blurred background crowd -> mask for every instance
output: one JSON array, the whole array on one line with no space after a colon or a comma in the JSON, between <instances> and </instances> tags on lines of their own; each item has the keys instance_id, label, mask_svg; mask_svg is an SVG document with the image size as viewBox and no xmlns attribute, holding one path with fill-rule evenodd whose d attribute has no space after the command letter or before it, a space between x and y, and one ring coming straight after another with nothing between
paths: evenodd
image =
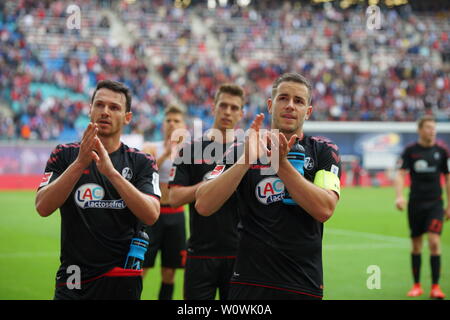
<instances>
[{"instance_id":1,"label":"blurred background crowd","mask_svg":"<svg viewBox=\"0 0 450 320\"><path fill-rule=\"evenodd\" d=\"M225 1L121 0L91 1L87 0L45 1L18 0L0 2L0 140L72 140L87 126L90 98L97 81L111 79L126 83L133 91L133 121L126 133L142 134L146 140L160 139L163 110L168 103L176 103L185 108L190 119L200 118L207 129L212 123L211 108L215 91L223 82L233 82L243 86L247 95L245 118L241 126L246 128L256 113L265 111L273 80L284 72L295 71L303 74L313 82L313 121L414 121L424 114L433 113L439 121L450 121L450 23L448 5L445 1L414 7L413 3L396 6L380 5L382 15L381 28L372 30L367 27L366 5L350 1L257 1ZM68 7L75 3L80 9L80 28L68 28Z\"/></svg>"}]
</instances>

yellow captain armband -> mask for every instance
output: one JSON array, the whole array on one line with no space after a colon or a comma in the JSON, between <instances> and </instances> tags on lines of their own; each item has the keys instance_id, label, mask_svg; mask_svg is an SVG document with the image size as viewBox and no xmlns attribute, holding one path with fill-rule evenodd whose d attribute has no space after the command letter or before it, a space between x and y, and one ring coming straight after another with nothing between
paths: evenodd
<instances>
[{"instance_id":1,"label":"yellow captain armband","mask_svg":"<svg viewBox=\"0 0 450 320\"><path fill-rule=\"evenodd\" d=\"M338 176L330 171L321 170L316 173L314 180L314 184L320 187L325 189L335 191L340 197L340 180Z\"/></svg>"}]
</instances>

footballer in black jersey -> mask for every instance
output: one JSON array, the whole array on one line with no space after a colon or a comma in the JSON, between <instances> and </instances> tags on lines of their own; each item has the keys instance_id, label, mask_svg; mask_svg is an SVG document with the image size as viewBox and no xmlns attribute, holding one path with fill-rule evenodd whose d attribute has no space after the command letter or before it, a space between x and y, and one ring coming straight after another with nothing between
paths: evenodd
<instances>
[{"instance_id":1,"label":"footballer in black jersey","mask_svg":"<svg viewBox=\"0 0 450 320\"><path fill-rule=\"evenodd\" d=\"M436 124L434 118L427 116L418 121L418 141L407 146L402 154L398 164L399 169L395 181L397 198L396 205L399 210L405 210L406 202L403 196L403 192L405 177L409 173L411 183L408 204L408 220L412 242L412 249L411 260L414 283L413 288L408 292L408 296L419 296L424 293L420 283L420 278L422 239L423 234L427 232L430 249L430 260L432 275L432 287L430 295L433 298L441 298L445 296L439 287L441 246L440 245L440 236L443 226L444 214L448 220L450 216L450 205L444 211L442 195L441 176L445 175L447 197L450 197L450 177L449 173L450 155L446 146L436 142Z\"/></svg>"},{"instance_id":2,"label":"footballer in black jersey","mask_svg":"<svg viewBox=\"0 0 450 320\"><path fill-rule=\"evenodd\" d=\"M57 273L55 299L139 299L142 289L141 270L124 269L126 259L133 235L145 224L153 224L159 216L159 199L160 195L156 163L151 156L129 147L120 142L121 128L131 120L130 104L128 89L120 83L109 81L101 81L93 95L90 114L92 120L79 143L61 144L54 149L46 166L43 180L39 187L36 198L36 208L41 216L49 216L59 207L61 215L61 264ZM74 278L73 270L78 270L80 276Z\"/></svg>"},{"instance_id":3,"label":"footballer in black jersey","mask_svg":"<svg viewBox=\"0 0 450 320\"><path fill-rule=\"evenodd\" d=\"M237 227L238 221L237 206L236 199L232 198L224 204L220 210L213 216L209 217L205 217L198 214L195 208L194 202L189 203L190 216L189 214L190 237L188 241L187 249L189 258L212 257L234 257L236 254L238 239ZM224 144L216 142L205 136L200 140L194 140L193 142L186 144L180 152L180 157L176 160L177 164L173 166L171 174L170 186L175 192L177 187L182 186L191 186L207 180L208 176L211 175L216 167L216 162L221 162L225 153L236 142L224 143ZM183 154L187 152L190 154L188 163L182 162ZM201 151L198 158L195 157L195 150ZM220 152L217 156L216 151Z\"/></svg>"},{"instance_id":4,"label":"footballer in black jersey","mask_svg":"<svg viewBox=\"0 0 450 320\"><path fill-rule=\"evenodd\" d=\"M200 139L194 140L184 146L180 151L179 157L175 160L171 175L170 188L171 204L177 206L182 204L189 203L189 215L190 237L187 244L187 254L184 283L184 299L189 300L211 300L215 298L217 289L221 300L227 298L238 245L238 214L236 197L232 197L219 208L214 216L206 217L199 215L194 205L196 188L206 180L208 176L215 174L216 161L221 162L225 153L235 141L234 131L232 130L243 116L244 93L241 87L235 85L225 84L220 87L216 94L214 108L214 124L211 130Z\"/></svg>"},{"instance_id":5,"label":"footballer in black jersey","mask_svg":"<svg viewBox=\"0 0 450 320\"><path fill-rule=\"evenodd\" d=\"M272 97L268 102L269 112L272 116L271 127L282 132L277 136L274 132L270 137L270 149L265 140L259 139L258 134L264 118L263 114L258 114L251 126L251 130L246 143L235 147L235 153L241 156L236 163L210 178L208 182L200 186L196 193L196 207L199 213L206 216L213 214L216 208L234 194L238 196L241 235L236 263L231 282L230 299L244 300L257 299L321 299L323 295L322 252L323 223L332 216L340 193L340 159L338 147L328 139L303 135L302 125L312 112L310 97L311 87L308 81L302 75L289 73L283 75L274 83ZM303 147L305 155L302 174L290 164L286 157L290 149L298 140ZM261 160L266 156L271 155L277 148L280 154L276 159L279 163L278 171L273 165L274 158L270 164ZM287 190L294 201L294 205L283 203Z\"/></svg>"}]
</instances>

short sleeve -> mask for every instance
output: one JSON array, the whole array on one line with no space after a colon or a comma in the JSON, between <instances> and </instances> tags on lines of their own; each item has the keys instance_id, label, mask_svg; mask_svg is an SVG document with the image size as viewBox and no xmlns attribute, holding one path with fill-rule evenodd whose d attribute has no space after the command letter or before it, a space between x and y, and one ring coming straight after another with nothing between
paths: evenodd
<instances>
[{"instance_id":1,"label":"short sleeve","mask_svg":"<svg viewBox=\"0 0 450 320\"><path fill-rule=\"evenodd\" d=\"M409 152L409 148L406 148L401 155L400 159L399 160L400 163L399 163L398 167L401 169L409 170L411 168L410 161Z\"/></svg>"},{"instance_id":2,"label":"short sleeve","mask_svg":"<svg viewBox=\"0 0 450 320\"><path fill-rule=\"evenodd\" d=\"M41 182L38 188L39 189L46 186L54 181L67 169L68 165L67 158L66 160L67 155L65 154L65 150L62 145L58 145L52 152L47 162Z\"/></svg>"},{"instance_id":3,"label":"short sleeve","mask_svg":"<svg viewBox=\"0 0 450 320\"><path fill-rule=\"evenodd\" d=\"M161 197L161 193L159 185L159 175L155 159L150 155L146 154L146 155L140 158L139 172L137 173L137 177L134 182L134 186L140 191L151 196L159 198Z\"/></svg>"},{"instance_id":4,"label":"short sleeve","mask_svg":"<svg viewBox=\"0 0 450 320\"><path fill-rule=\"evenodd\" d=\"M328 142L324 142L324 146L321 151L318 155L318 171L323 170L328 171L334 174L340 179L341 173L341 161L339 151L337 145L330 141L326 141Z\"/></svg>"},{"instance_id":5,"label":"short sleeve","mask_svg":"<svg viewBox=\"0 0 450 320\"><path fill-rule=\"evenodd\" d=\"M193 143L185 143L179 152L173 163L169 176L169 187L176 186L188 186L192 185L191 180L191 166L193 159L192 153L193 151Z\"/></svg>"}]
</instances>

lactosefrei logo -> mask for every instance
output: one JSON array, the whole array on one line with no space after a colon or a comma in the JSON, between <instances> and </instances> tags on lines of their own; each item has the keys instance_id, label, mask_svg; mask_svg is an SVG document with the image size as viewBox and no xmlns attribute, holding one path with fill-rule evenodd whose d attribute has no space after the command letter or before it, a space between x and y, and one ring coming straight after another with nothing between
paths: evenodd
<instances>
[{"instance_id":1,"label":"lactosefrei logo","mask_svg":"<svg viewBox=\"0 0 450 320\"><path fill-rule=\"evenodd\" d=\"M105 193L104 189L100 185L91 183L81 185L75 192L75 201L78 206L83 209L93 208L102 209L124 209L126 206L125 202L121 199L115 200L103 200Z\"/></svg>"}]
</instances>

